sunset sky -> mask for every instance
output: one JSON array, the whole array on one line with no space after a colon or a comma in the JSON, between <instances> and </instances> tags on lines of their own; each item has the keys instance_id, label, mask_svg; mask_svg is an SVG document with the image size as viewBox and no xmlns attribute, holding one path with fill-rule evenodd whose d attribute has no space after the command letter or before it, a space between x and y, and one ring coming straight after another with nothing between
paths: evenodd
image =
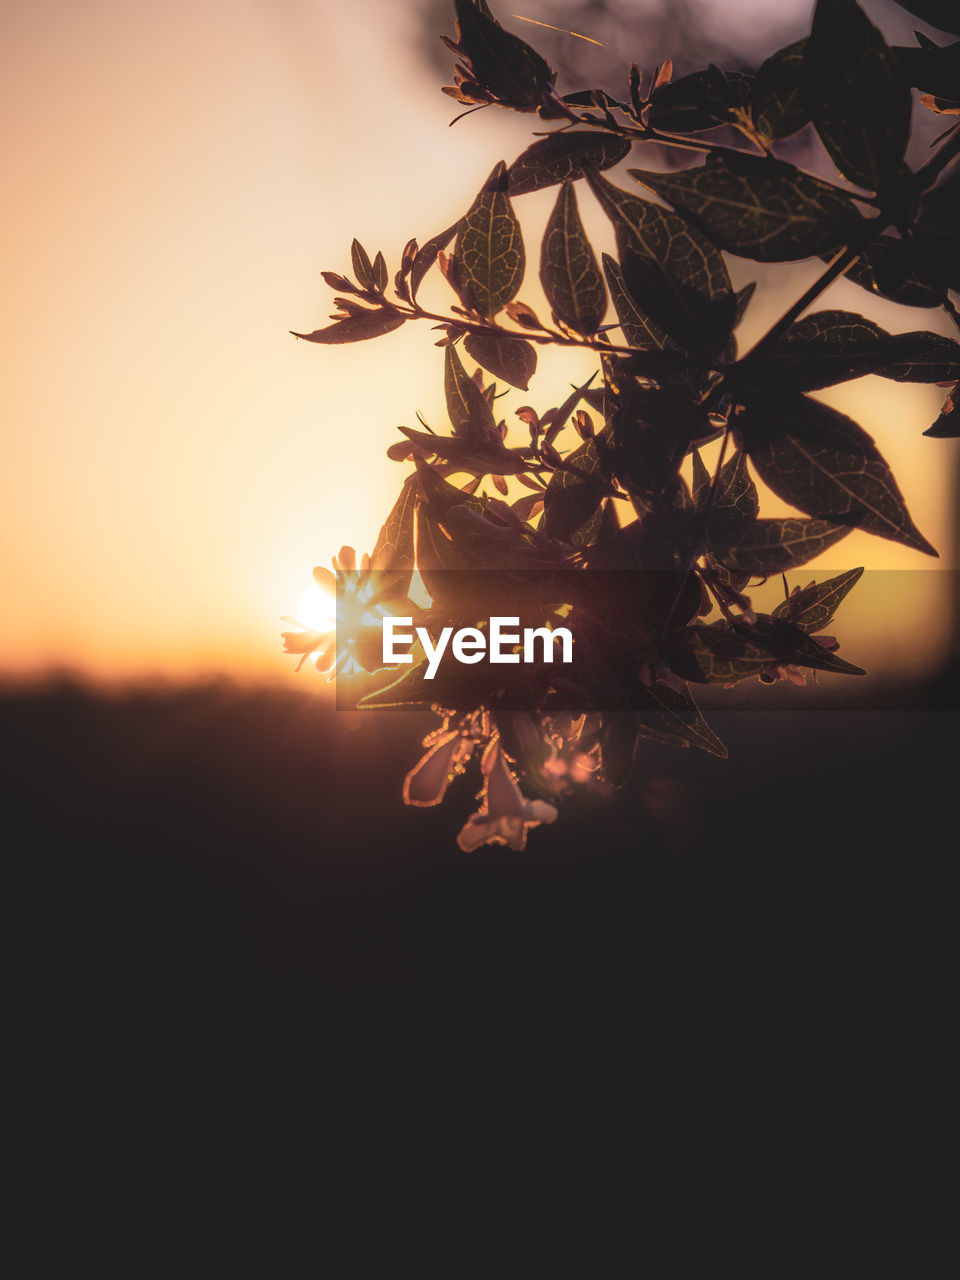
<instances>
[{"instance_id":1,"label":"sunset sky","mask_svg":"<svg viewBox=\"0 0 960 1280\"><path fill-rule=\"evenodd\" d=\"M296 342L287 331L319 328L331 310L320 270L348 270L351 238L384 252L392 271L409 236L424 240L463 213L493 165L520 152L537 121L488 110L448 130L455 108L417 48L426 31L417 5L370 0L173 0L162 6L131 0L34 0L3 5L0 80L3 132L3 458L0 476L0 677L10 680L64 667L101 682L212 676L288 680L293 663L279 651L280 615L294 613L312 572L345 542L369 551L405 471L384 454L417 410L442 428L441 356L427 330L409 327L374 343L327 348ZM828 398L875 434L925 535L941 550L940 568L954 566L949 500L957 468L957 442L921 440L944 392L869 378ZM935 563L902 547L854 533L828 556L829 565L928 570ZM917 617L936 616L940 574L927 587L857 624L865 641L881 626L895 639L917 635ZM590 361L543 360L541 379L502 404L551 406ZM762 280L753 337L786 306L755 264L737 262L734 281ZM946 328L936 314L882 305L870 313L890 329ZM536 195L517 207L530 228L529 263L551 202ZM862 309L869 299L852 285L840 284L825 304ZM568 6L535 0L523 12L556 23ZM788 40L803 32L811 6L790 5ZM815 272L804 265L784 272L791 292L799 293ZM744 3L740 20L754 29L760 5ZM537 304L533 270L521 296ZM608 231L590 218L602 248Z\"/></svg>"}]
</instances>

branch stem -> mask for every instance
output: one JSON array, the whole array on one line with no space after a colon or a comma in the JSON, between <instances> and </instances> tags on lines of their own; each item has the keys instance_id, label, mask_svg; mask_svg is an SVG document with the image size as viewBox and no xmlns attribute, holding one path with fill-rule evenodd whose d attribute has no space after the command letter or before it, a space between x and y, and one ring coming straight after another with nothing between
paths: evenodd
<instances>
[{"instance_id":1,"label":"branch stem","mask_svg":"<svg viewBox=\"0 0 960 1280\"><path fill-rule=\"evenodd\" d=\"M803 313L812 305L829 286L846 273L871 241L862 239L840 252L826 270L782 316L742 359L753 359L780 339ZM871 233L870 239L874 239L875 233Z\"/></svg>"}]
</instances>

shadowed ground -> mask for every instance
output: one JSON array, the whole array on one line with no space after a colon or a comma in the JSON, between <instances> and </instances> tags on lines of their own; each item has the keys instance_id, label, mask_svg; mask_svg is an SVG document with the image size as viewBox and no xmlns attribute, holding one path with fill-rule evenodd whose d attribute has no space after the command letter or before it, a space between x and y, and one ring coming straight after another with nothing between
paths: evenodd
<instances>
[{"instance_id":1,"label":"shadowed ground","mask_svg":"<svg viewBox=\"0 0 960 1280\"><path fill-rule=\"evenodd\" d=\"M616 798L568 801L555 828L536 830L522 855L491 846L467 857L454 844L478 783L461 778L440 810L406 810L399 802L401 775L417 757L424 718L386 712L370 720L335 714L299 685L287 695L213 688L102 700L66 686L43 694L9 696L0 704L7 845L3 860L14 999L7 1018L8 1043L28 1078L146 1079L198 1070L388 1079L399 1075L635 1072L812 1070L849 1061L880 1069L896 1044L933 1056L947 967L941 926L953 841L956 712L734 712L710 717L730 747L731 761L653 746L641 750L634 785Z\"/></svg>"}]
</instances>

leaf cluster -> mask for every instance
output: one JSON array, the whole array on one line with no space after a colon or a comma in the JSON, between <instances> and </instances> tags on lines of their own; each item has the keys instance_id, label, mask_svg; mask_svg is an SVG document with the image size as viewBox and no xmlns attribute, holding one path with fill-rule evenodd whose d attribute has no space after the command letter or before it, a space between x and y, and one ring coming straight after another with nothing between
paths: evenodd
<instances>
[{"instance_id":1,"label":"leaf cluster","mask_svg":"<svg viewBox=\"0 0 960 1280\"><path fill-rule=\"evenodd\" d=\"M456 86L445 90L462 102L536 113L556 126L509 164L498 162L459 221L423 242L409 240L392 282L383 256L352 245L352 276L323 274L338 296L331 324L297 336L322 345L381 337L405 324L427 321L439 336L448 425L403 429L389 457L412 464L372 556L375 569L406 574L418 569L433 600L425 624L481 625L485 611L484 570L500 596L492 612L517 612L543 626L567 617L578 638L577 657L562 679L538 669L455 668L431 686L416 665L366 701L369 706L438 704L454 713L521 708L533 724L548 725L559 715L595 717L594 742L610 780L623 780L640 736L724 753L696 706L690 684L775 678L786 669L859 674L818 636L861 573L853 569L790 596L770 615L756 614L747 593L752 579L794 571L857 529L936 555L912 517L892 470L868 432L813 393L865 375L952 387L931 436L958 435L959 343L925 328L892 335L858 312L815 308L820 295L843 273L869 293L959 319L952 293L960 289L960 153L958 27L952 6L932 0L903 6L946 32L947 42L892 49L855 0L817 0L810 36L775 53L753 74L709 68L673 81L669 64L647 76L635 65L621 100L595 88L560 94L546 59L498 22L484 0L456 0ZM731 286L729 257L765 263L819 262L820 276L753 348L741 353L737 336L755 291ZM529 390L541 345L590 349L597 372L552 408L519 407L509 422L497 410L504 391ZM776 149L801 129L815 135L836 172L832 180L803 170ZM923 163L912 169L905 160L917 109L943 116L948 125ZM528 193L547 189L557 193L540 244L526 244L517 206ZM585 227L582 202L593 202L610 222L617 254L597 254ZM435 267L451 289L447 312L431 312L418 301L419 286ZM544 320L523 296L533 256L549 313ZM757 479L795 511L785 518L762 515ZM655 162L663 147L678 149L694 162L666 173ZM647 165L609 176L634 151ZM713 441L720 445L712 471L703 458Z\"/></svg>"}]
</instances>

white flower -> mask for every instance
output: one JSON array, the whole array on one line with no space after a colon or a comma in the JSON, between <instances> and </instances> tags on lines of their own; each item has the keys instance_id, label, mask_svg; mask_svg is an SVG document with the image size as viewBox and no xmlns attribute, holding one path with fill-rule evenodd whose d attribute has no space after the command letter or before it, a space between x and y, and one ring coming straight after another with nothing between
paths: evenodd
<instances>
[{"instance_id":1,"label":"white flower","mask_svg":"<svg viewBox=\"0 0 960 1280\"><path fill-rule=\"evenodd\" d=\"M422 744L429 749L405 778L403 789L403 803L421 807L429 807L441 803L449 785L455 776L463 771L475 748L484 735L481 716L463 717L452 729L448 719L441 728L428 735Z\"/></svg>"},{"instance_id":2,"label":"white flower","mask_svg":"<svg viewBox=\"0 0 960 1280\"><path fill-rule=\"evenodd\" d=\"M465 851L472 852L485 843L503 844L519 851L525 847L528 828L544 823L551 823L558 817L556 808L542 800L527 800L521 793L504 757L498 737L494 737L485 749L481 763L482 772L486 780L480 810L469 819L458 836L458 846Z\"/></svg>"}]
</instances>

